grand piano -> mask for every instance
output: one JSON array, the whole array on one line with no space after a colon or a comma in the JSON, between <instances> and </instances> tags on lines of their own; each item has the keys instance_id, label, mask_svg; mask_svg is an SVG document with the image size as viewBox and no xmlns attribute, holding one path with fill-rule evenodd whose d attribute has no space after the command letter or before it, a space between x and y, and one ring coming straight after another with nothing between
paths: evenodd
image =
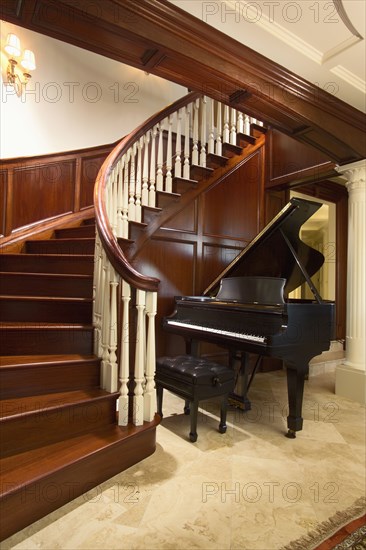
<instances>
[{"instance_id":1,"label":"grand piano","mask_svg":"<svg viewBox=\"0 0 366 550\"><path fill-rule=\"evenodd\" d=\"M259 357L268 356L281 359L286 369L289 412L287 419L287 437L294 438L303 425L302 410L304 383L308 373L309 361L315 356L328 349L331 341L334 337L334 302L323 300L310 278L320 269L324 261L324 255L302 242L299 235L302 225L320 208L321 204L293 197L289 202L263 230L251 241L205 290L202 296L175 296L175 311L163 320L163 326L166 330L183 336L187 343L187 350L192 350L192 342L203 341L212 342L229 350L230 363L241 354L241 374L244 381L241 397L244 403L248 403L247 392L247 354L255 354ZM289 299L288 294L306 281L312 291L313 299Z\"/></svg>"}]
</instances>

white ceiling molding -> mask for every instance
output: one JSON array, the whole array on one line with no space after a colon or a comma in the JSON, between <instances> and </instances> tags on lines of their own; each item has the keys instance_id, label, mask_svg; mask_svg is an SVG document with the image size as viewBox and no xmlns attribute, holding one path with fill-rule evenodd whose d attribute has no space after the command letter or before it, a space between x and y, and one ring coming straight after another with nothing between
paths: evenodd
<instances>
[{"instance_id":1,"label":"white ceiling molding","mask_svg":"<svg viewBox=\"0 0 366 550\"><path fill-rule=\"evenodd\" d=\"M331 72L350 84L355 88L359 90L364 93L366 93L366 82L350 71L341 65L338 65L330 69Z\"/></svg>"},{"instance_id":2,"label":"white ceiling molding","mask_svg":"<svg viewBox=\"0 0 366 550\"><path fill-rule=\"evenodd\" d=\"M353 46L363 40L362 36L361 39L357 36L352 35L352 36L337 45L323 54L321 62L322 64L334 57L335 57L349 48Z\"/></svg>"},{"instance_id":3,"label":"white ceiling molding","mask_svg":"<svg viewBox=\"0 0 366 550\"><path fill-rule=\"evenodd\" d=\"M248 22L253 23L272 35L285 43L318 64L322 63L323 56L322 52L317 49L307 42L303 40L297 35L286 29L275 21L273 17L269 16L261 10L260 14L258 10L261 6L256 2L244 0L236 1L238 0L224 0L224 3L227 4L232 11L236 10L240 7L239 17L244 17Z\"/></svg>"}]
</instances>

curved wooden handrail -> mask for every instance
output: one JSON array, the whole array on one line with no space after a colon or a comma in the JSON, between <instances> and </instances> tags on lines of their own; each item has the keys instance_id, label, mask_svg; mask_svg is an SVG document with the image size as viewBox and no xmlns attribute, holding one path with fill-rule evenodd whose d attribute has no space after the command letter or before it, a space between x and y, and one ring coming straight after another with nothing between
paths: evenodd
<instances>
[{"instance_id":1,"label":"curved wooden handrail","mask_svg":"<svg viewBox=\"0 0 366 550\"><path fill-rule=\"evenodd\" d=\"M119 246L116 238L112 231L108 218L105 203L105 191L108 178L119 158L143 135L166 117L199 98L202 94L195 92L191 92L157 113L144 122L126 137L122 139L105 160L98 174L94 190L94 200L96 223L98 231L101 241L109 260L118 273L122 276L124 280L136 288L147 291L157 291L159 283L159 279L145 276L135 270L128 260Z\"/></svg>"}]
</instances>

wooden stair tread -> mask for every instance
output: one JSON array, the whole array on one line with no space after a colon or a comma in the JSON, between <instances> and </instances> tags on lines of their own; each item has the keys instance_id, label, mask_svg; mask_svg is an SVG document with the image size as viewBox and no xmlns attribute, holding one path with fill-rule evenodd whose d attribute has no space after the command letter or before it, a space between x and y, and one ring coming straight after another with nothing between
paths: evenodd
<instances>
[{"instance_id":1,"label":"wooden stair tread","mask_svg":"<svg viewBox=\"0 0 366 550\"><path fill-rule=\"evenodd\" d=\"M0 419L4 421L5 419L10 420L28 415L36 413L38 415L44 412L68 407L70 405L74 405L92 401L95 402L104 399L115 399L119 396L118 392L114 393L110 393L99 388L92 388L90 389L78 390L48 394L42 394L34 396L27 396L19 398L13 398L0 400Z\"/></svg>"},{"instance_id":2,"label":"wooden stair tread","mask_svg":"<svg viewBox=\"0 0 366 550\"><path fill-rule=\"evenodd\" d=\"M76 242L74 241L88 242L95 241L95 237L81 237L73 238L69 237L71 238L60 238L46 239L28 240L24 242L29 243L38 243L36 244L45 243L55 243L55 245L60 243L61 242Z\"/></svg>"},{"instance_id":3,"label":"wooden stair tread","mask_svg":"<svg viewBox=\"0 0 366 550\"><path fill-rule=\"evenodd\" d=\"M10 368L14 368L19 366L32 368L33 367L44 363L53 364L82 363L86 361L98 361L100 360L94 355L67 354L69 355L38 355L0 356L0 369Z\"/></svg>"},{"instance_id":4,"label":"wooden stair tread","mask_svg":"<svg viewBox=\"0 0 366 550\"><path fill-rule=\"evenodd\" d=\"M137 427L130 424L125 427L121 427L116 424L112 424L100 430L76 436L75 437L0 459L0 470L2 474L2 483L0 489L0 494L4 496L12 493L26 485L44 477L55 471L64 469L78 461L84 460L89 456L103 450L107 447L115 445L130 437L146 430L149 425L155 428L157 421L146 423L142 426Z\"/></svg>"}]
</instances>

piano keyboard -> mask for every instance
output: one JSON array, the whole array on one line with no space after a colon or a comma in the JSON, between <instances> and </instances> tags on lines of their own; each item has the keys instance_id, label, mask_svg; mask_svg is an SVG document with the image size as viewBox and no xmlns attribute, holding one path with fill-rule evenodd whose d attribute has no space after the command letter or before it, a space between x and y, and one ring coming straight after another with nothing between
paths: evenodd
<instances>
[{"instance_id":1,"label":"piano keyboard","mask_svg":"<svg viewBox=\"0 0 366 550\"><path fill-rule=\"evenodd\" d=\"M213 328L206 326L196 325L196 324L177 321L166 319L167 324L204 332L215 333L220 335L225 336L236 338L242 340L250 341L258 343L266 343L266 337L249 334L235 332Z\"/></svg>"}]
</instances>

